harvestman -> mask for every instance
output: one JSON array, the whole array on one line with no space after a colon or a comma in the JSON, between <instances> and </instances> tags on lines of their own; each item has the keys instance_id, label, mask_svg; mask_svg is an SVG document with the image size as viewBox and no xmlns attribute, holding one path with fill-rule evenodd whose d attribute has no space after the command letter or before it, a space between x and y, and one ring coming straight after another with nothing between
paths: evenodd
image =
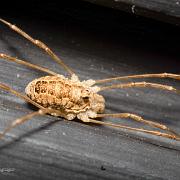
<instances>
[{"instance_id":1,"label":"harvestman","mask_svg":"<svg viewBox=\"0 0 180 180\"><path fill-rule=\"evenodd\" d=\"M9 131L13 128L25 122L31 118L35 116L40 115L50 114L50 115L63 117L68 120L72 120L77 118L83 122L88 123L92 123L104 125L141 132L152 134L158 136L162 136L171 139L180 140L180 135L179 135L165 125L159 123L144 119L138 115L127 113L107 114L103 114L105 107L105 101L103 96L97 93L102 91L117 88L124 88L141 87L143 88L148 87L160 89L169 91L177 93L180 93L180 90L175 89L174 87L161 84L145 82L136 82L116 84L108 86L95 86L95 85L104 83L109 82L115 80L121 80L141 78L170 78L180 80L180 75L167 73L134 75L128 76L118 77L100 80L94 80L90 79L85 81L80 81L77 75L53 52L42 42L38 40L34 39L16 26L2 19L0 19L1 22L5 24L18 33L46 52L50 57L60 65L69 73L71 77L67 78L54 72L47 69L1 53L0 58L33 68L49 74L49 76L41 77L30 82L25 89L26 95L24 95L14 90L8 86L4 84L0 83L0 88L4 90L8 91L30 103L39 108L39 110L35 112L30 113L13 121L0 135L0 139ZM153 127L166 131L167 132L161 132L157 130L148 130L141 128L135 128L124 125L107 122L103 122L94 118L104 118L102 117L125 118L129 118L138 122L144 123Z\"/></svg>"}]
</instances>

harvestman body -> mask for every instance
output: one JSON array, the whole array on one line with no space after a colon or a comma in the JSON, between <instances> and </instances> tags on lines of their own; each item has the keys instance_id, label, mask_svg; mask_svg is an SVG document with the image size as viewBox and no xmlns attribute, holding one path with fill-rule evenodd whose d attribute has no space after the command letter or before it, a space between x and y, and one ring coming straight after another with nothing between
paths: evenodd
<instances>
[{"instance_id":1,"label":"harvestman body","mask_svg":"<svg viewBox=\"0 0 180 180\"><path fill-rule=\"evenodd\" d=\"M91 123L99 124L126 129L133 131L137 131L151 134L177 140L180 140L180 135L179 135L165 125L148 120L146 120L141 117L137 115L128 113L110 114L103 114L105 107L105 100L103 96L97 93L101 91L115 88L148 87L161 89L178 93L180 93L180 91L170 86L155 83L143 82L137 82L116 84L109 86L97 86L97 84L109 82L115 80L124 80L132 78L144 78L148 77L157 78L172 78L180 81L180 75L176 74L165 73L157 74L147 74L118 77L100 80L94 80L80 81L77 75L58 57L42 42L34 39L16 26L2 19L0 19L1 22L7 25L12 29L30 41L34 44L42 49L48 54L58 63L66 70L67 70L71 77L67 78L54 72L47 69L1 53L0 58L15 62L47 73L49 74L49 76L41 77L30 82L27 86L25 90L27 96L23 95L4 84L0 83L0 88L8 91L30 103L39 108L38 112L34 112L17 119L13 122L0 134L0 139L9 131L16 126L21 124L28 120L34 116L39 115L50 114L54 116L58 116L63 117L68 120L72 120L76 118L84 122ZM130 127L124 125L107 122L100 121L95 119L100 117L129 118L136 121L141 122L160 129L167 131L166 133L158 131L152 131L140 128L136 128Z\"/></svg>"}]
</instances>

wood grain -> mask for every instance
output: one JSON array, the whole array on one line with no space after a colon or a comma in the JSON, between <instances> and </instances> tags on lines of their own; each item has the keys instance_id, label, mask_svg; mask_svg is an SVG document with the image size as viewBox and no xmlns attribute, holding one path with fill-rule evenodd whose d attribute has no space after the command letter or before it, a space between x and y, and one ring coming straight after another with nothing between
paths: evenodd
<instances>
[{"instance_id":1,"label":"wood grain","mask_svg":"<svg viewBox=\"0 0 180 180\"><path fill-rule=\"evenodd\" d=\"M94 0L84 0L89 2L105 6L115 9L117 9L128 12L135 15L139 15L159 20L166 22L177 24L179 25L180 13L180 1L178 0L170 0L172 1L166 0L149 0L147 1L137 0Z\"/></svg>"},{"instance_id":2,"label":"wood grain","mask_svg":"<svg viewBox=\"0 0 180 180\"><path fill-rule=\"evenodd\" d=\"M77 121L67 121L63 119L50 116L36 117L25 124L12 130L0 143L0 179L43 179L47 180L62 179L171 179L178 180L180 175L180 144L179 142L149 135L101 126L90 125L81 123ZM80 17L81 20L73 18L68 20L66 13L58 21L47 19L42 17L36 18L19 16L18 18L3 16L6 19L22 28L34 37L43 41L47 44L79 75L81 79L98 79L123 75L164 72L180 73L179 51L180 47L173 42L178 41L179 29L165 24L159 24L147 21L127 18L121 25L117 25L115 21L112 20L110 28L105 22L100 23L98 14L96 22L91 16L87 17L89 24ZM146 88L148 89L134 89L114 90L102 93L106 99L106 112L130 112L139 114L148 119L163 123L167 125L178 132L180 132L180 96L176 94ZM40 50L0 23L0 51L9 55L16 56L29 62L41 65L61 74L66 74L62 69ZM1 82L5 83L12 87L20 92L24 93L25 86L32 80L46 74L16 64L0 60L0 70ZM0 90L0 133L14 119L37 109L7 92ZM148 81L172 85L180 89L180 82L168 79L148 79ZM119 122L135 127L141 126L145 128L149 127L127 120L105 119L110 121ZM13 168L11 172L2 172L4 168ZM126 24L127 22L136 22L130 26Z\"/></svg>"}]
</instances>

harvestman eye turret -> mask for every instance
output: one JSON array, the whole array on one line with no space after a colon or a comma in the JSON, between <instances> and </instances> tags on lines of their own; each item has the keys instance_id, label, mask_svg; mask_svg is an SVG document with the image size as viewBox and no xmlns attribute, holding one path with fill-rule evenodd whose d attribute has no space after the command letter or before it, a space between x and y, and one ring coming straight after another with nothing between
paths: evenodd
<instances>
[{"instance_id":1,"label":"harvestman eye turret","mask_svg":"<svg viewBox=\"0 0 180 180\"><path fill-rule=\"evenodd\" d=\"M72 120L77 118L83 122L110 126L123 129L127 129L131 131L135 131L147 133L158 136L162 136L171 139L180 140L180 135L179 135L165 125L159 123L144 119L137 115L129 113L104 114L105 104L105 100L103 96L99 94L102 91L108 90L116 88L122 89L123 88L131 88L138 87L143 88L148 87L160 89L168 91L175 93L180 93L180 90L175 89L174 87L161 84L146 82L135 82L127 83L115 84L108 86L96 86L98 85L115 80L122 80L142 78L170 78L180 80L180 75L167 73L134 75L128 76L118 77L100 80L94 80L90 79L85 81L80 81L77 75L50 49L42 42L33 38L16 26L2 19L0 19L1 22L5 24L18 33L30 41L35 45L44 50L49 56L66 70L70 74L70 78L65 77L50 70L4 54L0 53L0 58L6 60L10 61L33 68L39 70L48 74L48 76L38 78L29 83L25 89L26 95L24 95L14 90L8 86L4 84L0 83L0 88L4 90L8 91L30 103L39 108L39 110L26 115L17 119L10 124L3 132L0 136L1 138L9 131L13 128L27 121L33 117L38 115L42 115L49 114L53 116L58 116L63 117L68 120ZM152 130L148 130L141 128L135 128L124 125L109 122L105 122L95 119L98 118L104 118L102 117L123 118L129 118L135 121L149 125L158 129L164 130L165 132L156 131Z\"/></svg>"}]
</instances>

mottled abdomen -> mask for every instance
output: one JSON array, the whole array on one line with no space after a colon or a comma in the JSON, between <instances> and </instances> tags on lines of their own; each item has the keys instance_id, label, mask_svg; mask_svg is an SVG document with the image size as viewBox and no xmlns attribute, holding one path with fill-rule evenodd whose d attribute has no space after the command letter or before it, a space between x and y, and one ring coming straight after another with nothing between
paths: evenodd
<instances>
[{"instance_id":1,"label":"mottled abdomen","mask_svg":"<svg viewBox=\"0 0 180 180\"><path fill-rule=\"evenodd\" d=\"M81 98L82 92L85 88L84 87L77 84L68 79L63 76L47 76L36 79L29 83L26 88L25 91L28 97L32 98L31 99L44 107L50 107L54 109L64 110L67 112L71 112L71 111L75 112L79 112L87 110L89 107L89 103L83 99Z\"/></svg>"}]
</instances>

